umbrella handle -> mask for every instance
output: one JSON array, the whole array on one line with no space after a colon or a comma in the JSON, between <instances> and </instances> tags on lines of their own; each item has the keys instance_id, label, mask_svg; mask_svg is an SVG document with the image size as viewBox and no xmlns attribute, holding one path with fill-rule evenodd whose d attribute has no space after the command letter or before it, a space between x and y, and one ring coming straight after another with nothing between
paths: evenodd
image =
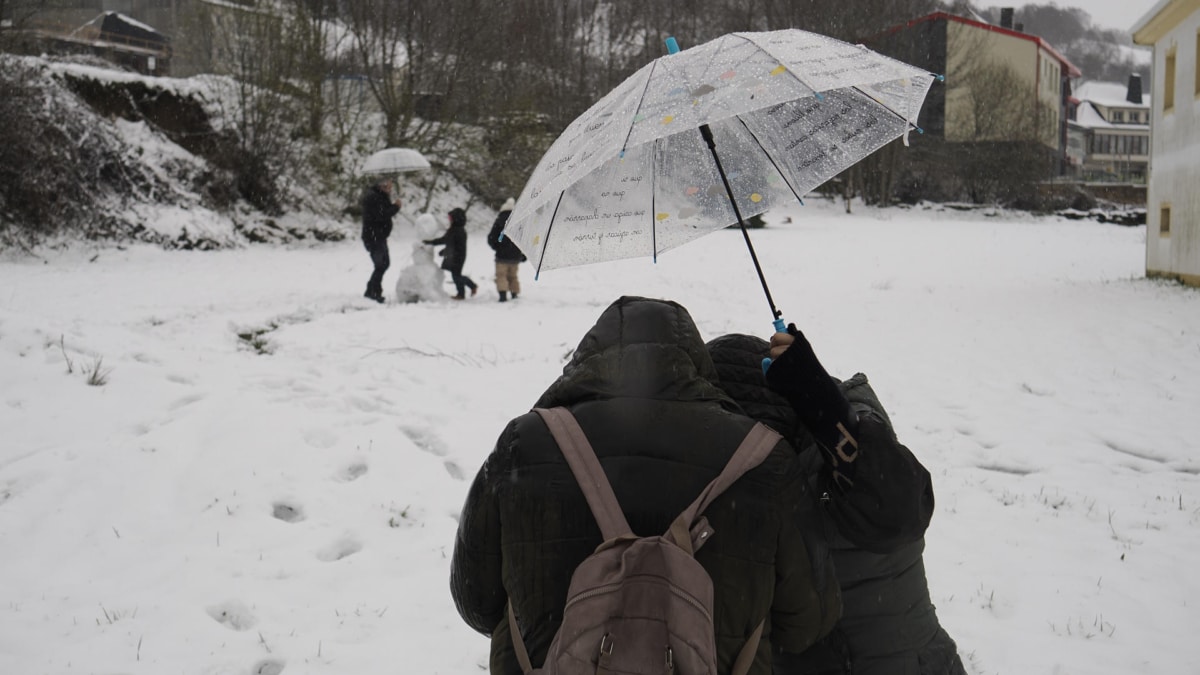
<instances>
[{"instance_id":1,"label":"umbrella handle","mask_svg":"<svg viewBox=\"0 0 1200 675\"><path fill-rule=\"evenodd\" d=\"M779 318L774 319L773 326L778 333L787 333L786 322L782 317ZM762 359L761 365L764 375L773 361L771 358L767 357Z\"/></svg>"}]
</instances>

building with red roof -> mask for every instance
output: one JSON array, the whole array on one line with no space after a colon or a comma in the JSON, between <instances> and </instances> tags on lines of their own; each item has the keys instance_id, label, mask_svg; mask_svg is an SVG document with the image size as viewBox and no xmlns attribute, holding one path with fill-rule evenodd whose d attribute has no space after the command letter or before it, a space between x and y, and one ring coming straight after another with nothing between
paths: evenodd
<instances>
[{"instance_id":1,"label":"building with red roof","mask_svg":"<svg viewBox=\"0 0 1200 675\"><path fill-rule=\"evenodd\" d=\"M1054 173L1061 173L1066 165L1068 107L1071 95L1071 79L1081 77L1081 71L1044 39L1026 32L1012 22L1012 10L1003 9L1001 26L945 12L936 12L893 27L863 41L868 47L946 77L944 86L933 88L926 100L919 122L929 136L951 142L1021 142L1038 144L1057 161Z\"/></svg>"}]
</instances>

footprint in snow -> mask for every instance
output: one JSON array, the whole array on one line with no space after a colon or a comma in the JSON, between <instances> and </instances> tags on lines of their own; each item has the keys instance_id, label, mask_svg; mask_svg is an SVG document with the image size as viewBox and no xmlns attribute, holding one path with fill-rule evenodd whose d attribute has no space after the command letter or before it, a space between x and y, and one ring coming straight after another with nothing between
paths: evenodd
<instances>
[{"instance_id":1,"label":"footprint in snow","mask_svg":"<svg viewBox=\"0 0 1200 675\"><path fill-rule=\"evenodd\" d=\"M256 663L250 671L251 675L279 675L283 672L285 665L284 661L276 659L266 659Z\"/></svg>"},{"instance_id":2,"label":"footprint in snow","mask_svg":"<svg viewBox=\"0 0 1200 675\"><path fill-rule=\"evenodd\" d=\"M324 429L310 429L303 432L304 441L310 446L319 449L327 449L333 447L337 442L338 438L336 434Z\"/></svg>"},{"instance_id":3,"label":"footprint in snow","mask_svg":"<svg viewBox=\"0 0 1200 675\"><path fill-rule=\"evenodd\" d=\"M342 469L338 474L338 478L346 483L357 479L364 475L368 472L368 464L364 461L357 461Z\"/></svg>"},{"instance_id":4,"label":"footprint in snow","mask_svg":"<svg viewBox=\"0 0 1200 675\"><path fill-rule=\"evenodd\" d=\"M316 556L319 560L326 562L333 562L350 556L362 550L363 544L357 538L352 535L345 535L337 540L319 550Z\"/></svg>"},{"instance_id":5,"label":"footprint in snow","mask_svg":"<svg viewBox=\"0 0 1200 675\"><path fill-rule=\"evenodd\" d=\"M464 471L453 461L448 460L444 462L444 466L450 476L457 480L465 480L466 477Z\"/></svg>"},{"instance_id":6,"label":"footprint in snow","mask_svg":"<svg viewBox=\"0 0 1200 675\"><path fill-rule=\"evenodd\" d=\"M430 429L413 426L400 426L399 428L419 449L439 457L445 457L447 452L442 441ZM444 466L448 474L456 480L465 480L465 473L460 466L451 460L444 460Z\"/></svg>"},{"instance_id":7,"label":"footprint in snow","mask_svg":"<svg viewBox=\"0 0 1200 675\"><path fill-rule=\"evenodd\" d=\"M176 410L192 404L201 400L203 400L204 396L200 394L193 394L177 399L168 406L170 410Z\"/></svg>"},{"instance_id":8,"label":"footprint in snow","mask_svg":"<svg viewBox=\"0 0 1200 675\"><path fill-rule=\"evenodd\" d=\"M306 518L300 505L281 501L277 501L272 506L273 509L272 514L274 518L290 523L300 522Z\"/></svg>"},{"instance_id":9,"label":"footprint in snow","mask_svg":"<svg viewBox=\"0 0 1200 675\"><path fill-rule=\"evenodd\" d=\"M234 631L246 631L255 624L257 619L248 607L242 602L235 600L230 600L225 602L210 606L205 609L209 616L219 623Z\"/></svg>"},{"instance_id":10,"label":"footprint in snow","mask_svg":"<svg viewBox=\"0 0 1200 675\"><path fill-rule=\"evenodd\" d=\"M407 426L403 425L398 428L406 436L420 449L436 456L443 457L447 454L445 447L439 438L430 429L413 426Z\"/></svg>"}]
</instances>

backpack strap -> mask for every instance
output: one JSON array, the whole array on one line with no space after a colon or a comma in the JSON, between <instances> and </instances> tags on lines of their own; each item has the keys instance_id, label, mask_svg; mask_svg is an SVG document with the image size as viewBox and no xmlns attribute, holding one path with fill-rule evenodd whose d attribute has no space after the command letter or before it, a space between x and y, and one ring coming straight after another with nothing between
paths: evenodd
<instances>
[{"instance_id":1,"label":"backpack strap","mask_svg":"<svg viewBox=\"0 0 1200 675\"><path fill-rule=\"evenodd\" d=\"M542 418L558 445L578 483L600 528L605 542L620 536L633 534L622 511L608 480L591 445L572 413L562 406L549 409L539 408L534 409Z\"/></svg>"},{"instance_id":2,"label":"backpack strap","mask_svg":"<svg viewBox=\"0 0 1200 675\"><path fill-rule=\"evenodd\" d=\"M781 436L761 423L756 423L747 434L719 475L711 481L691 505L674 520L667 534L674 543L690 554L694 554L695 549L690 532L693 522L713 501L744 474L758 465L766 458L781 439Z\"/></svg>"},{"instance_id":3,"label":"backpack strap","mask_svg":"<svg viewBox=\"0 0 1200 675\"><path fill-rule=\"evenodd\" d=\"M518 663L525 675L530 674L533 669L527 649L520 632L520 628L512 606L512 601L510 597L507 604L507 618L515 654Z\"/></svg>"}]
</instances>

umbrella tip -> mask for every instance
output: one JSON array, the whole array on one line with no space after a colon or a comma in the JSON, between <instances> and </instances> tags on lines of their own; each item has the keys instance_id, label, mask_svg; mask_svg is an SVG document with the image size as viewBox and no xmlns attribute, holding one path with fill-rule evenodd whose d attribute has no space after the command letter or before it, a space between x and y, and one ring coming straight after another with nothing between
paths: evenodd
<instances>
[{"instance_id":1,"label":"umbrella tip","mask_svg":"<svg viewBox=\"0 0 1200 675\"><path fill-rule=\"evenodd\" d=\"M674 54L680 51L678 44L676 40L673 36L670 36L665 39L665 43L669 54Z\"/></svg>"},{"instance_id":2,"label":"umbrella tip","mask_svg":"<svg viewBox=\"0 0 1200 675\"><path fill-rule=\"evenodd\" d=\"M933 74L935 78L938 82L944 82L945 80L945 76L941 74Z\"/></svg>"}]
</instances>

